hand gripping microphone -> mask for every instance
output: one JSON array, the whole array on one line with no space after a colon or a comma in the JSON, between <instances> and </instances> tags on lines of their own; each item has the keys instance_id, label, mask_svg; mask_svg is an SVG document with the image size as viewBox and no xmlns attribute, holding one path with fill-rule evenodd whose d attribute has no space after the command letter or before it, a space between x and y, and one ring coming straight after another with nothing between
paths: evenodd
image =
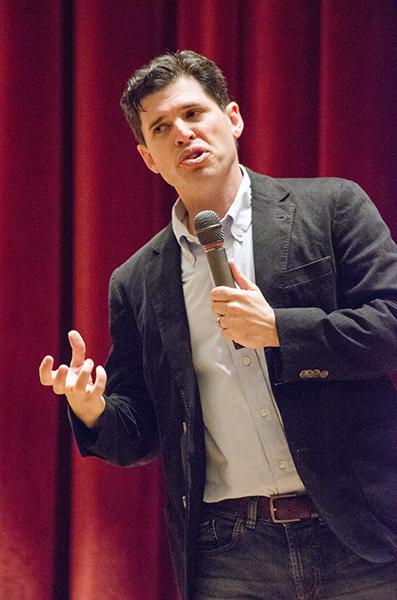
<instances>
[{"instance_id":1,"label":"hand gripping microphone","mask_svg":"<svg viewBox=\"0 0 397 600\"><path fill-rule=\"evenodd\" d=\"M222 225L219 216L215 211L209 210L199 212L195 217L194 222L195 230L199 241L205 252L214 282L216 287L222 285L229 287L236 287L230 268L224 246L224 234ZM244 347L233 341L235 348L238 349Z\"/></svg>"}]
</instances>

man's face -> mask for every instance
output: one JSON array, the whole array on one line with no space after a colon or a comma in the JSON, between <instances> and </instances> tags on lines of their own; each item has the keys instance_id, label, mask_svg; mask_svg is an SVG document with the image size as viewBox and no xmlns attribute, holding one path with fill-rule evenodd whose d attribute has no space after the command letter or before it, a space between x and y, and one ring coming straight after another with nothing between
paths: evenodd
<instances>
[{"instance_id":1,"label":"man's face","mask_svg":"<svg viewBox=\"0 0 397 600\"><path fill-rule=\"evenodd\" d=\"M235 140L241 135L243 124L237 103L231 102L223 112L215 101L207 95L201 86L195 79L188 77L181 77L163 89L144 98L142 105L144 110L141 114L142 131L146 145L138 144L138 150L150 170L159 174L183 196L184 191L197 187L206 178L214 176L225 177L233 164L238 162Z\"/></svg>"}]
</instances>

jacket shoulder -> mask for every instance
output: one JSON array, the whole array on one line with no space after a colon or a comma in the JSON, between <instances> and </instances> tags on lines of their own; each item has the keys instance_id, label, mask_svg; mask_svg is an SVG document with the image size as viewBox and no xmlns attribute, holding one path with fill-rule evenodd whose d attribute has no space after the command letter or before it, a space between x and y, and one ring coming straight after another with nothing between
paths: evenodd
<instances>
[{"instance_id":1,"label":"jacket shoulder","mask_svg":"<svg viewBox=\"0 0 397 600\"><path fill-rule=\"evenodd\" d=\"M253 191L265 196L270 195L275 190L284 190L285 193L294 196L303 196L307 197L320 195L329 198L335 198L344 195L367 197L365 191L355 182L344 178L336 177L291 178L277 178L257 173L248 169L247 170L252 183Z\"/></svg>"},{"instance_id":2,"label":"jacket shoulder","mask_svg":"<svg viewBox=\"0 0 397 600\"><path fill-rule=\"evenodd\" d=\"M111 280L116 279L120 281L128 280L131 276L136 275L143 274L144 268L147 263L147 261L151 259L153 253L158 253L161 249L175 240L171 225L170 223L154 236L126 260L114 270L111 276Z\"/></svg>"}]
</instances>

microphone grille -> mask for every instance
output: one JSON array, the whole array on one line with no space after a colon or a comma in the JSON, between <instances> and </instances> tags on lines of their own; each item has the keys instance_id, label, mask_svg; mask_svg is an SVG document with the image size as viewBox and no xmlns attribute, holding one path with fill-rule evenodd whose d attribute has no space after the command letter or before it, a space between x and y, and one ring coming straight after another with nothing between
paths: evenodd
<instances>
[{"instance_id":1,"label":"microphone grille","mask_svg":"<svg viewBox=\"0 0 397 600\"><path fill-rule=\"evenodd\" d=\"M197 236L201 245L206 245L214 243L224 243L224 233L220 219L217 213L211 210L205 210L200 212L195 216L194 225Z\"/></svg>"}]
</instances>

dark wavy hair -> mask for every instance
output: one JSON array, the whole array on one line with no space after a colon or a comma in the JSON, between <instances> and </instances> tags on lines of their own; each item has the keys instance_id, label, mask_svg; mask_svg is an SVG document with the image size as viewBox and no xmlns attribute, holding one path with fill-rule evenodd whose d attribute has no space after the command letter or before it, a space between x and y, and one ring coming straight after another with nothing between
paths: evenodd
<instances>
[{"instance_id":1,"label":"dark wavy hair","mask_svg":"<svg viewBox=\"0 0 397 600\"><path fill-rule=\"evenodd\" d=\"M140 113L144 110L141 103L145 97L162 89L182 76L191 77L198 81L207 95L213 99L223 111L230 101L226 80L220 68L211 60L190 50L184 50L173 53L167 53L154 58L150 63L135 71L127 83L120 102L124 114L138 143L146 144L142 132Z\"/></svg>"}]
</instances>

